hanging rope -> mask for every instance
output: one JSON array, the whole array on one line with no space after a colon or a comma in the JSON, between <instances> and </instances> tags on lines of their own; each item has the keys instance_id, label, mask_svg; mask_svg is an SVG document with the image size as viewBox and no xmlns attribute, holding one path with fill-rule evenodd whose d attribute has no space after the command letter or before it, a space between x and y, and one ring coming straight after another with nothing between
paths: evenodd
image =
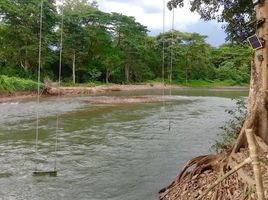
<instances>
[{"instance_id":1,"label":"hanging rope","mask_svg":"<svg viewBox=\"0 0 268 200\"><path fill-rule=\"evenodd\" d=\"M174 51L173 47L174 43L174 32L175 30L174 25L175 13L175 9L173 6L172 11L172 35L171 50L171 54L170 69L170 84L172 83L173 69L173 63Z\"/></svg>"},{"instance_id":2,"label":"hanging rope","mask_svg":"<svg viewBox=\"0 0 268 200\"><path fill-rule=\"evenodd\" d=\"M38 66L38 90L37 99L36 122L36 132L35 151L36 156L35 163L35 169L37 170L38 147L39 131L39 113L40 97L41 73L41 67L42 47L42 38L43 18L43 0L41 1L40 20L39 40L39 47ZM61 84L62 59L62 53L63 33L63 0L62 1L62 11L61 28L60 47L59 69L59 77L58 82L59 88ZM54 172L47 172L49 174L53 174L54 176L57 168L57 158L58 140L59 120L59 114L57 113L56 129L55 142L55 149L54 156L55 154L54 165ZM35 171L34 174L46 174L46 172L40 172ZM59 100L60 93L58 94L58 98Z\"/></svg>"},{"instance_id":3,"label":"hanging rope","mask_svg":"<svg viewBox=\"0 0 268 200\"><path fill-rule=\"evenodd\" d=\"M165 30L165 16L166 12L165 14L166 10L165 8L166 6L166 0L163 0L163 40L162 55L162 82L164 86L165 80L164 81L165 72L164 70L165 66L165 40L164 36Z\"/></svg>"},{"instance_id":4,"label":"hanging rope","mask_svg":"<svg viewBox=\"0 0 268 200\"><path fill-rule=\"evenodd\" d=\"M59 67L58 84L58 91L57 101L60 102L59 100L60 98L60 92L61 82L62 64L62 59L63 41L63 28L64 22L63 24L64 12L63 14L64 10L63 0L62 0L61 17L61 23L60 40L60 48L59 63ZM54 157L55 155L54 162L54 169L56 172L57 166L57 159L58 141L59 123L59 114L57 113L56 131L55 138L55 148Z\"/></svg>"},{"instance_id":5,"label":"hanging rope","mask_svg":"<svg viewBox=\"0 0 268 200\"><path fill-rule=\"evenodd\" d=\"M175 18L175 9L173 6L172 11L172 30L171 35L172 33L171 39L170 52L171 50L170 55L171 55L170 58L170 70L169 85L170 83L169 96L173 95L172 94L172 90L171 86L173 78L173 67L174 51L173 47L174 43L174 34L175 28L174 24ZM171 129L171 119L169 116L169 132Z\"/></svg>"},{"instance_id":6,"label":"hanging rope","mask_svg":"<svg viewBox=\"0 0 268 200\"><path fill-rule=\"evenodd\" d=\"M41 68L41 64L42 46L42 32L43 14L43 0L41 0L40 11L40 22L39 39L39 47L38 64L38 86L37 101L36 118L36 136L35 149L36 159L38 155L38 146L39 128L39 114L40 96L40 88L41 82L40 84ZM37 170L37 162L35 162L35 167Z\"/></svg>"},{"instance_id":7,"label":"hanging rope","mask_svg":"<svg viewBox=\"0 0 268 200\"><path fill-rule=\"evenodd\" d=\"M163 38L162 43L163 41L162 52L162 84L163 86L162 91L163 107L163 114L165 119L167 119L166 110L165 92L165 50L166 52L165 47L165 28L166 12L166 0L163 0L163 32L162 34Z\"/></svg>"}]
</instances>

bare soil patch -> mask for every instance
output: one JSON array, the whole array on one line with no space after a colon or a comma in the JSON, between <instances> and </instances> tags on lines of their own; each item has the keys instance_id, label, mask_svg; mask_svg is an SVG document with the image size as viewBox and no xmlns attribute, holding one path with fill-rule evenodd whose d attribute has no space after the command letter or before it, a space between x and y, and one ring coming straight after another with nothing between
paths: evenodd
<instances>
[{"instance_id":1,"label":"bare soil patch","mask_svg":"<svg viewBox=\"0 0 268 200\"><path fill-rule=\"evenodd\" d=\"M33 91L21 91L21 92L5 93L0 93L0 103L4 103L9 102L19 101L33 98L37 96L37 93Z\"/></svg>"}]
</instances>

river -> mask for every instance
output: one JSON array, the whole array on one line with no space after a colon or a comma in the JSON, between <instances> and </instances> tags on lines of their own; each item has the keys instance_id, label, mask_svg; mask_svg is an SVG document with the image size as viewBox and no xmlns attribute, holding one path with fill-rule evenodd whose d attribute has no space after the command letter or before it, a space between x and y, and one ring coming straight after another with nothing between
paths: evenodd
<instances>
[{"instance_id":1,"label":"river","mask_svg":"<svg viewBox=\"0 0 268 200\"><path fill-rule=\"evenodd\" d=\"M219 127L229 118L224 109L234 108L234 102L230 99L235 97L246 96L248 92L243 90L189 89L174 89L167 97L165 102L116 105L99 105L87 103L88 99L96 97L62 97L58 100L53 97L41 99L40 107L32 100L0 104L0 200L120 200L157 200L159 190L168 185L180 170L185 162L195 156L210 153L210 147L221 131ZM40 170L53 170L55 158L56 119L59 115L58 143L56 156L58 177L36 177L31 174L36 168ZM162 95L162 90L142 90L133 92L113 92L105 96L154 95ZM36 114L37 108L40 118L39 127L39 138L36 155L35 148Z\"/></svg>"}]
</instances>

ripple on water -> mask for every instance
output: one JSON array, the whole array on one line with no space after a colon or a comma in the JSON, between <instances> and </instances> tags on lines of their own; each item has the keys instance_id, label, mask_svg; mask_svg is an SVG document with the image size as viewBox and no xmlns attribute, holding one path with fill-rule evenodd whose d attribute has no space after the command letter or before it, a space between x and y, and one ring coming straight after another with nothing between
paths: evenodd
<instances>
[{"instance_id":1,"label":"ripple on water","mask_svg":"<svg viewBox=\"0 0 268 200\"><path fill-rule=\"evenodd\" d=\"M158 190L169 183L175 176L184 162L193 156L208 152L210 144L219 132L218 128L228 117L223 110L231 108L235 105L229 98L207 97L200 97L205 91L197 92L195 97L180 96L179 92L175 91L173 96L168 97L171 101L167 101L165 105L161 103L139 104L129 106L89 105L84 104L85 98L63 98L59 104L55 99L46 99L41 102L40 137L38 148L38 155L35 154L35 113L36 107L35 102L23 102L16 105L0 105L1 114L0 121L0 171L0 196L9 199L24 199L39 200L58 199L71 200L75 199L106 200L132 200L141 199L152 200L157 198ZM60 113L60 128L58 134L57 166L59 175L57 178L43 177L32 177L31 174L36 165L41 169L54 169L55 129L56 113Z\"/></svg>"}]
</instances>

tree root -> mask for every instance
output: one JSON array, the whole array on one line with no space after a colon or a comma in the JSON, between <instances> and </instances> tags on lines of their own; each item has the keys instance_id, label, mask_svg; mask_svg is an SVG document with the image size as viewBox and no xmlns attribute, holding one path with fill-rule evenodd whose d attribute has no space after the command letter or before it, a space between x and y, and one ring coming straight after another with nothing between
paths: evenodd
<instances>
[{"instance_id":1,"label":"tree root","mask_svg":"<svg viewBox=\"0 0 268 200\"><path fill-rule=\"evenodd\" d=\"M216 170L220 167L219 166L218 164L222 163L222 158L225 156L213 155L208 155L204 156L200 156L193 159L187 162L187 164L183 167L182 171L171 184L167 187L159 191L160 195L160 199L161 199L165 200L167 196L169 196L170 191L173 191L169 189L171 189L178 186L178 185L182 184L190 179L196 179L202 174L205 172L211 172ZM193 169L190 173L188 170L189 168L195 166L194 171ZM177 193L176 193L172 195L173 197L177 195Z\"/></svg>"},{"instance_id":2,"label":"tree root","mask_svg":"<svg viewBox=\"0 0 268 200\"><path fill-rule=\"evenodd\" d=\"M201 196L208 188L210 184L215 182L220 177L227 172L231 170L249 156L249 153L247 149L242 149L237 153L230 153L214 155L199 156L187 162L182 171L170 185L159 192L159 196L160 200L198 200L196 199L208 200L256 200L255 182L253 176L253 171L251 165L246 165L246 166L224 180L217 186L213 189L205 196L201 198ZM268 161L266 157L268 151L268 147L264 141L257 136L257 142L261 155L262 165L261 165L264 182L268 187Z\"/></svg>"}]
</instances>

